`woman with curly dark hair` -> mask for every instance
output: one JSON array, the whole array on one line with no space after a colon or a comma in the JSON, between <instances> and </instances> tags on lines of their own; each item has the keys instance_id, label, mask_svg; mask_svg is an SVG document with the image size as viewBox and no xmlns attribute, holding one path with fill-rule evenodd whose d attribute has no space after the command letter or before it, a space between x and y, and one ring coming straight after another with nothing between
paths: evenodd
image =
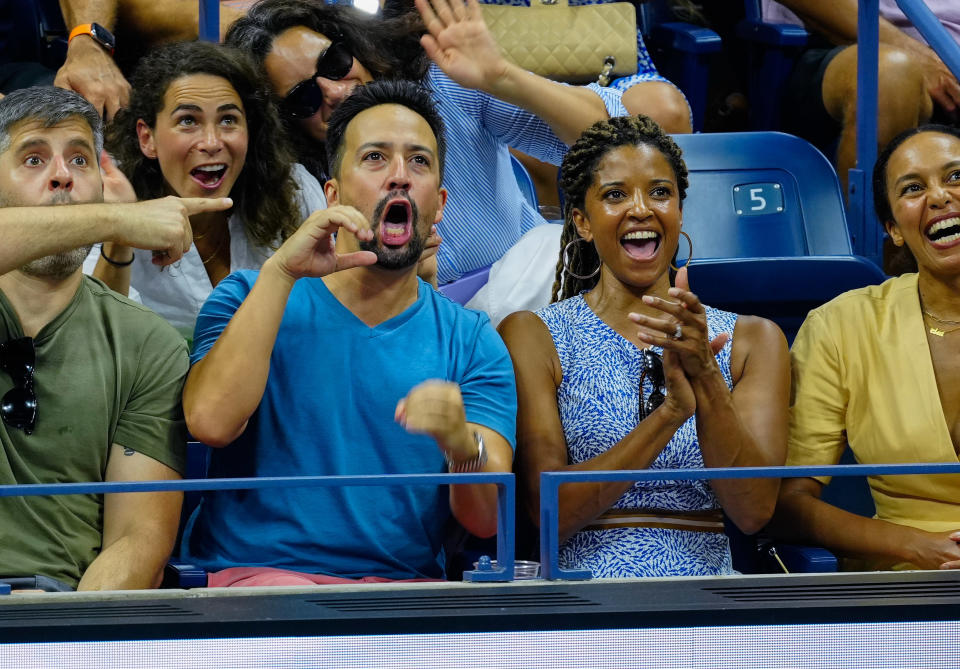
<instances>
[{"instance_id":1,"label":"woman with curly dark hair","mask_svg":"<svg viewBox=\"0 0 960 669\"><path fill-rule=\"evenodd\" d=\"M182 197L232 197L234 205L230 211L191 216L194 244L179 262L164 270L152 263L149 253L104 243L95 274L120 293L136 290L144 304L162 315L185 334L191 337L196 315L212 288L232 270L259 268L270 254L313 210L325 207L321 186L303 167L295 165L276 111L254 65L245 54L227 47L203 42L183 42L160 47L142 60L132 79L130 107L121 110L107 130L106 146L132 185L131 199L147 199L171 195Z\"/></svg>"},{"instance_id":2,"label":"woman with curly dark hair","mask_svg":"<svg viewBox=\"0 0 960 669\"><path fill-rule=\"evenodd\" d=\"M279 112L297 153L297 160L320 179L328 174L325 155L326 119L335 107L356 85L379 79L403 79L421 82L426 76L430 62L420 45L419 37L425 30L416 12L387 19L379 19L348 6L298 0L271 0L254 4L245 15L233 23L225 37L225 43L249 53L257 63L263 64L273 51L276 38L293 27L303 28L322 35L330 35L337 45L327 52L330 63L344 59L350 60L350 69L345 75L324 83L323 105L309 115L305 100L296 104L281 100ZM309 99L299 92L295 99Z\"/></svg>"},{"instance_id":3,"label":"woman with curly dark hair","mask_svg":"<svg viewBox=\"0 0 960 669\"><path fill-rule=\"evenodd\" d=\"M561 167L561 185L565 198L564 248L557 275L558 301L536 312L518 312L505 319L499 328L513 359L518 389L517 469L523 503L533 523L539 523L539 473L562 470L617 470L781 465L784 460L790 375L786 341L776 325L764 319L725 312L702 305L686 284L686 268L679 270L672 286L670 271L682 232L681 204L687 187L687 171L676 143L649 117L631 117L596 123L572 146ZM729 574L733 569L722 517L724 512L745 533L757 532L771 518L778 490L777 479L725 479L710 481L603 482L563 486L560 491L561 567L590 570L597 577L624 577Z\"/></svg>"}]
</instances>

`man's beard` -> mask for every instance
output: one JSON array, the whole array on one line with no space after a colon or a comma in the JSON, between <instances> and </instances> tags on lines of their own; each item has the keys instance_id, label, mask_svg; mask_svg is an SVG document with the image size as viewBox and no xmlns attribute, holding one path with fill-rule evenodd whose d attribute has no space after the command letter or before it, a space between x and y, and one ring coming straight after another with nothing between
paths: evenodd
<instances>
[{"instance_id":1,"label":"man's beard","mask_svg":"<svg viewBox=\"0 0 960 669\"><path fill-rule=\"evenodd\" d=\"M21 272L34 277L51 279L57 281L65 280L76 272L83 264L93 245L88 245L73 250L45 256L34 260L20 267Z\"/></svg>"},{"instance_id":2,"label":"man's beard","mask_svg":"<svg viewBox=\"0 0 960 669\"><path fill-rule=\"evenodd\" d=\"M30 276L61 281L69 277L80 268L92 248L92 244L72 250L49 255L33 260L20 267L21 272ZM39 206L51 206L75 204L70 194L63 190L54 194L50 201ZM30 204L20 201L19 198L11 197L0 194L0 207L17 206L31 206ZM102 202L101 197L94 202Z\"/></svg>"},{"instance_id":3,"label":"man's beard","mask_svg":"<svg viewBox=\"0 0 960 669\"><path fill-rule=\"evenodd\" d=\"M374 238L369 241L360 240L359 245L361 250L374 252L377 257L377 266L390 270L397 270L409 268L418 262L425 246L426 237L419 229L419 214L417 204L402 192L391 192L380 201L374 211L371 221ZM381 244L378 240L377 234L388 202L399 197L405 199L411 207L411 236L409 240L404 246L396 248Z\"/></svg>"}]
</instances>

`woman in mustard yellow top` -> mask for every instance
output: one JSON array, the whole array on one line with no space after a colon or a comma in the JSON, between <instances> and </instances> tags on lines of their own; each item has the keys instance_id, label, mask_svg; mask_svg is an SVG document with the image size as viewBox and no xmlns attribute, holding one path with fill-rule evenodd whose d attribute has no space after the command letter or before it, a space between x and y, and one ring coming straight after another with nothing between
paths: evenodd
<instances>
[{"instance_id":1,"label":"woman in mustard yellow top","mask_svg":"<svg viewBox=\"0 0 960 669\"><path fill-rule=\"evenodd\" d=\"M876 211L896 246L906 246L917 260L918 272L890 279L881 285L851 291L810 312L792 347L794 388L787 461L789 465L836 464L848 442L859 463L957 462L960 443L960 130L943 126L924 126L899 135L880 155L873 175ZM783 482L772 530L793 540L822 545L844 556L863 559L856 566L875 569L960 568L960 475L872 476L869 481L877 513L873 520L852 514L819 500L821 488L830 479L794 478Z\"/></svg>"}]
</instances>

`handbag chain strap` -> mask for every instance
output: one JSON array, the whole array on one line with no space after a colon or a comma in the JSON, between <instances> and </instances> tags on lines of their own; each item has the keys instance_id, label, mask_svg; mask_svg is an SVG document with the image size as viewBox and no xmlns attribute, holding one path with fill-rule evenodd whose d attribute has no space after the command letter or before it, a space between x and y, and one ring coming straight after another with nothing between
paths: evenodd
<instances>
[{"instance_id":1,"label":"handbag chain strap","mask_svg":"<svg viewBox=\"0 0 960 669\"><path fill-rule=\"evenodd\" d=\"M603 61L603 66L597 80L597 85L604 87L608 86L611 80L613 70L616 65L616 58L613 56L606 56Z\"/></svg>"}]
</instances>

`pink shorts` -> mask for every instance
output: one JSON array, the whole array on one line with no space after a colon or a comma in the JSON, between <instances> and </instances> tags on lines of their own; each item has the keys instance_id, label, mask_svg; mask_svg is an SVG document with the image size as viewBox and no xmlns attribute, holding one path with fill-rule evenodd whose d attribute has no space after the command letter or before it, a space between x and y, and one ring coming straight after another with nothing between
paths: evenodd
<instances>
[{"instance_id":1,"label":"pink shorts","mask_svg":"<svg viewBox=\"0 0 960 669\"><path fill-rule=\"evenodd\" d=\"M208 587L242 587L275 586L325 585L334 584L431 582L442 582L442 579L391 579L373 576L369 576L357 579L331 576L322 574L312 574L267 567L235 567L208 574Z\"/></svg>"}]
</instances>

